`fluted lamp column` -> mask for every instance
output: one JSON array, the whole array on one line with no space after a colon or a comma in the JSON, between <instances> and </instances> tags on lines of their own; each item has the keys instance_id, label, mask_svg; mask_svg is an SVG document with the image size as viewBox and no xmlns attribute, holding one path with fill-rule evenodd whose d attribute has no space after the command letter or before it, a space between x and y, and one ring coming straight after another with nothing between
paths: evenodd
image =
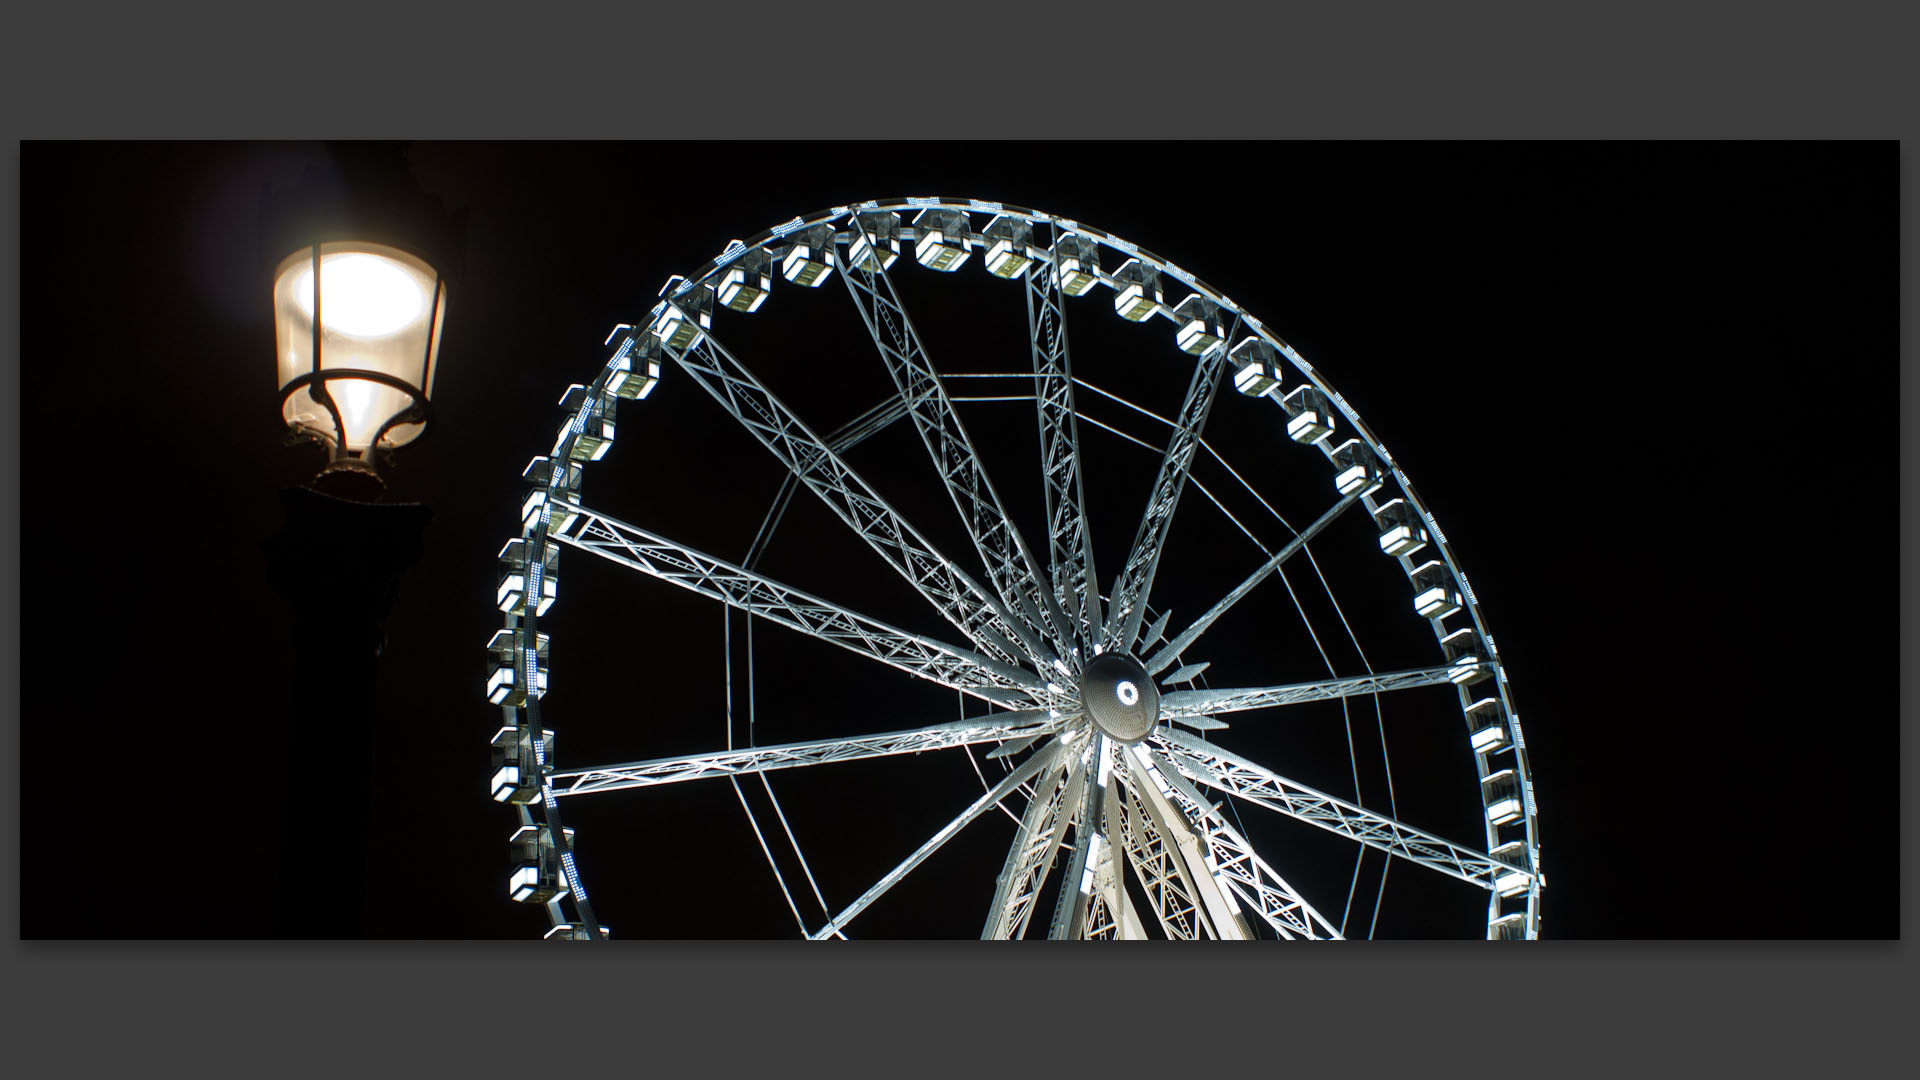
<instances>
[{"instance_id":1,"label":"fluted lamp column","mask_svg":"<svg viewBox=\"0 0 1920 1080\"><path fill-rule=\"evenodd\" d=\"M366 937L372 843L377 824L371 765L380 725L377 679L387 616L398 596L399 579L421 556L430 509L418 502L389 500L377 466L391 465L390 453L423 437L433 424L431 402L451 283L464 261L465 219L419 189L401 145L338 142L292 189L264 193L260 256L271 276L279 414L293 442L318 442L326 451L325 464L308 480L279 492L287 523L265 546L270 583L292 608L293 681L289 712L289 754L282 837L281 933L294 938ZM388 927L403 936L418 935L419 927Z\"/></svg>"}]
</instances>

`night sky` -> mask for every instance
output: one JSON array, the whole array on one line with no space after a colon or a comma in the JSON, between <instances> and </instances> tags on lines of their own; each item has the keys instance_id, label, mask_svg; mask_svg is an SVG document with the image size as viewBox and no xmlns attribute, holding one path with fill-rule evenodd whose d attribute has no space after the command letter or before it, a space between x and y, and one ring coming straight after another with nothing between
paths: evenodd
<instances>
[{"instance_id":1,"label":"night sky","mask_svg":"<svg viewBox=\"0 0 1920 1080\"><path fill-rule=\"evenodd\" d=\"M431 437L400 452L389 491L436 514L387 624L378 714L325 731L288 731L291 614L267 585L262 545L282 524L277 492L318 468L318 451L280 446L267 272L255 258L260 187L297 178L318 144L27 143L21 150L22 216L22 937L272 937L285 759L375 743L371 937L532 938L545 919L505 896L511 811L487 798L488 742L501 717L482 695L498 548L517 532L522 467L553 444L561 391L598 373L609 329L643 319L667 279L790 217L869 198L930 195L997 200L1077 219L1150 249L1235 299L1314 364L1395 455L1446 533L1501 648L1530 751L1546 877L1542 936L1564 938L1896 936L1897 160L1894 143L414 143L420 185L471 215L465 279L449 303ZM563 769L720 748L725 738L721 613L713 604L571 550L563 552L545 716ZM597 914L620 937L773 937L798 932L732 789L715 780L565 803ZM672 367L648 402L623 406L614 450L586 474L585 503L733 561L742 558L781 479L774 462ZM1455 707L1446 695L1358 703L1352 768L1338 707L1241 716L1221 739L1330 794L1383 803L1382 731L1411 821L1476 848L1478 806ZM772 786L832 908L843 907L981 790L961 752L776 774ZM822 431L877 402L888 382L837 278L815 295L777 281L761 314L715 318L720 338ZM753 734L761 743L889 730L958 716L954 695L761 624ZM908 256L892 271L941 371L1019 371L1027 365L1022 289L968 265L949 283ZM763 565L770 575L910 628L955 636L802 492ZM1013 824L985 817L849 930L853 936L974 937ZM1438 654L1357 509L1313 549L1376 669L1425 665ZM1101 289L1069 306L1075 373L1171 414L1189 372L1166 321L1129 327ZM1285 440L1278 410L1223 390L1206 435L1297 526L1333 502L1325 461ZM1153 600L1181 626L1254 565L1254 548L1189 490ZM1273 581L1213 654L1215 685L1313 678L1318 657ZM901 423L848 458L946 552L974 557L909 425ZM1032 404L979 402L961 413L1027 539L1044 547ZM1108 578L1122 562L1156 459L1114 437L1085 435L1098 562ZM1380 936L1475 936L1485 903L1474 890L1400 864L1386 877ZM1338 919L1354 853L1245 805L1237 811L1268 858ZM1364 935L1381 871L1377 854L1363 862L1349 934ZM1340 625L1312 576L1293 576L1318 628ZM776 853L784 842L759 782L742 784ZM1324 643L1342 675L1359 671L1344 634ZM822 920L802 877L788 873L809 927ZM1110 406L1097 414L1143 437L1155 427ZM259 884L209 895L209 877ZM1194 473L1229 502L1223 472ZM737 681L735 737L748 728Z\"/></svg>"}]
</instances>

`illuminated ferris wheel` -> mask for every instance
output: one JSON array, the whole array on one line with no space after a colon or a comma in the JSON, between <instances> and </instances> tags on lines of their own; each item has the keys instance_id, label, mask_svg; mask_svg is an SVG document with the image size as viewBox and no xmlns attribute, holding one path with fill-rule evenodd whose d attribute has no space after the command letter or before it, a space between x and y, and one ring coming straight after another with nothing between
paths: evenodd
<instances>
[{"instance_id":1,"label":"illuminated ferris wheel","mask_svg":"<svg viewBox=\"0 0 1920 1080\"><path fill-rule=\"evenodd\" d=\"M550 937L586 939L604 935L587 894L598 850L578 864L563 813L618 791L664 823L679 785L753 782L767 802L739 801L799 933L812 939L860 934L862 915L916 873L965 877L938 854L966 830L1011 831L1004 854L963 882L980 900L962 934L987 937L1324 939L1372 934L1389 867L1465 896L1473 936L1535 938L1542 890L1533 791L1507 678L1478 604L1443 534L1396 461L1316 368L1240 306L1180 268L1107 232L1045 213L977 200L913 198L836 207L763 232L667 287L643 324L616 327L605 367L561 398L565 418L553 448L527 466L519 532L504 545L486 692L505 720L493 741L492 797L517 808L509 895L546 912ZM563 547L637 573L636 590L685 589L724 619L724 722L707 749L588 767L562 766L539 706L548 686L548 622ZM612 450L617 405L626 431L710 397L742 451L710 467L751 459L780 478L759 529L724 558L598 508L583 475ZM822 886L771 785L862 761L904 767L931 750L963 763L976 795L859 889ZM766 740L782 669L761 651L809 641L849 652L875 682L923 695L927 709L826 710L837 731ZM850 419L807 414L820 399L738 346L777 289L774 308L836 306L814 293L845 294L863 330L808 361L811 384L873 377L877 390ZM768 563L797 502L866 562L861 576L796 584ZM968 318L1014 323L1024 299L1026 344L946 346L903 300L935 285L965 290ZM1100 343L1070 360L1067 312L1098 309L1073 337ZM1387 718L1421 747L1392 764ZM734 712L758 690L760 720L742 733ZM1328 577L1346 571L1364 599L1339 598ZM887 589L919 610L874 610ZM1108 360L1126 344L1149 355L1143 364ZM1370 653L1360 636L1373 624L1392 624ZM641 925L621 936L672 937L670 927ZM1293 750L1319 738L1322 763ZM688 630L687 650L717 643Z\"/></svg>"}]
</instances>

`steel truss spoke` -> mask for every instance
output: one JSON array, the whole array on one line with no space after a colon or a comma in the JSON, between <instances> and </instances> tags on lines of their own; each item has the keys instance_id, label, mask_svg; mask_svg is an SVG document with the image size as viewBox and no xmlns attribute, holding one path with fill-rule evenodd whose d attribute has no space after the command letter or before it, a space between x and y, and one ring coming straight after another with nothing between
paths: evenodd
<instances>
[{"instance_id":1,"label":"steel truss spoke","mask_svg":"<svg viewBox=\"0 0 1920 1080\"><path fill-rule=\"evenodd\" d=\"M1088 875L1093 820L1100 790L1094 779L1099 767L1099 755L1104 753L1104 737L1097 736L1080 752L1084 755L1079 765L1079 773L1087 779L1078 789L1067 819L1074 827L1074 841L1057 895L1055 909L1046 935L1051 941L1073 936L1069 930L1083 921L1087 898L1082 882Z\"/></svg>"},{"instance_id":2,"label":"steel truss spoke","mask_svg":"<svg viewBox=\"0 0 1920 1080\"><path fill-rule=\"evenodd\" d=\"M647 531L574 504L562 504L582 517L581 525L553 539L903 670L916 676L994 703L1028 705L1047 693L1032 673L929 637L900 630Z\"/></svg>"},{"instance_id":3,"label":"steel truss spoke","mask_svg":"<svg viewBox=\"0 0 1920 1080\"><path fill-rule=\"evenodd\" d=\"M1249 688L1217 688L1168 692L1161 696L1161 716L1171 719L1184 719L1218 714L1402 690L1448 682L1448 667L1441 666L1276 686Z\"/></svg>"},{"instance_id":4,"label":"steel truss spoke","mask_svg":"<svg viewBox=\"0 0 1920 1080\"><path fill-rule=\"evenodd\" d=\"M1039 428L1052 586L1063 610L1070 613L1082 655L1090 655L1102 621L1098 583L1087 522L1081 473L1082 459L1064 308L1056 271L1037 263L1030 265L1025 276L1027 306Z\"/></svg>"},{"instance_id":5,"label":"steel truss spoke","mask_svg":"<svg viewBox=\"0 0 1920 1080\"><path fill-rule=\"evenodd\" d=\"M1126 562L1112 590L1106 629L1106 647L1124 652L1132 651L1171 521L1219 386L1227 352L1224 341L1203 355L1196 366L1172 436L1164 454L1160 471Z\"/></svg>"},{"instance_id":6,"label":"steel truss spoke","mask_svg":"<svg viewBox=\"0 0 1920 1080\"><path fill-rule=\"evenodd\" d=\"M1198 832L1206 843L1207 865L1223 884L1229 885L1281 938L1340 939L1341 933L1266 863L1215 807L1203 800L1190 781L1163 758L1138 746L1134 752L1145 756L1144 764L1136 759L1135 772L1147 771L1155 789L1165 782L1164 796L1184 815L1186 824Z\"/></svg>"},{"instance_id":7,"label":"steel truss spoke","mask_svg":"<svg viewBox=\"0 0 1920 1080\"><path fill-rule=\"evenodd\" d=\"M1024 628L986 591L923 538L840 457L710 334L705 333L685 352L668 347L665 351L789 470L984 653L1008 664L1034 658L1036 644L1015 645ZM880 424L882 414L875 414L873 424Z\"/></svg>"},{"instance_id":8,"label":"steel truss spoke","mask_svg":"<svg viewBox=\"0 0 1920 1080\"><path fill-rule=\"evenodd\" d=\"M1136 866L1151 868L1155 881L1144 871L1141 876L1168 936L1192 939L1203 935L1229 939L1245 939L1251 936L1236 903L1229 897L1226 883L1217 874L1185 814L1169 802L1171 791L1157 767L1143 767L1133 753L1122 753L1130 799L1130 854L1137 852Z\"/></svg>"},{"instance_id":9,"label":"steel truss spoke","mask_svg":"<svg viewBox=\"0 0 1920 1080\"><path fill-rule=\"evenodd\" d=\"M1201 904L1189 891L1186 869L1175 849L1166 843L1164 832L1156 827L1140 797L1140 789L1135 785L1128 788L1121 831L1122 845L1161 927L1167 938L1189 940L1216 936L1200 911Z\"/></svg>"},{"instance_id":10,"label":"steel truss spoke","mask_svg":"<svg viewBox=\"0 0 1920 1080\"><path fill-rule=\"evenodd\" d=\"M890 396L827 436L826 444L833 453L842 454L906 415L906 403L896 396ZM758 556L770 542L800 479L790 470L785 476L759 532L752 543L745 565L754 566Z\"/></svg>"},{"instance_id":11,"label":"steel truss spoke","mask_svg":"<svg viewBox=\"0 0 1920 1080\"><path fill-rule=\"evenodd\" d=\"M653 786L723 776L738 776L808 766L897 755L1041 736L1058 731L1064 722L1050 718L1047 710L1023 710L918 728L850 738L790 743L557 772L550 782L557 797Z\"/></svg>"},{"instance_id":12,"label":"steel truss spoke","mask_svg":"<svg viewBox=\"0 0 1920 1080\"><path fill-rule=\"evenodd\" d=\"M1021 639L1033 651L1035 663L1044 668L1056 658L1044 643L1072 639L1053 594L1040 579L1030 550L1000 503L965 430L885 270L843 264L842 278L898 389L985 566L990 581L1004 608L1025 624ZM862 229L856 217L850 227Z\"/></svg>"},{"instance_id":13,"label":"steel truss spoke","mask_svg":"<svg viewBox=\"0 0 1920 1080\"><path fill-rule=\"evenodd\" d=\"M1075 816L1075 839L1066 877L1062 880L1048 937L1054 939L1144 937L1121 885L1112 841L1119 823L1119 809L1112 772L1114 749L1105 735L1093 737L1083 771L1088 775Z\"/></svg>"},{"instance_id":14,"label":"steel truss spoke","mask_svg":"<svg viewBox=\"0 0 1920 1080\"><path fill-rule=\"evenodd\" d=\"M1063 743L1055 742L1030 758L972 804L826 925L811 936L818 941L833 936L968 824L1057 761L1062 751Z\"/></svg>"},{"instance_id":15,"label":"steel truss spoke","mask_svg":"<svg viewBox=\"0 0 1920 1080\"><path fill-rule=\"evenodd\" d=\"M996 886L996 890L982 934L982 939L1006 939L1023 937L1041 887L1053 863L1070 818L1072 808L1077 805L1084 774L1070 757L1066 765L1048 770L1045 780L1035 785L1034 795L1021 819Z\"/></svg>"},{"instance_id":16,"label":"steel truss spoke","mask_svg":"<svg viewBox=\"0 0 1920 1080\"><path fill-rule=\"evenodd\" d=\"M1168 667L1229 609L1315 537L1322 530L1358 499L1358 494L1345 496L1199 618L1149 658L1144 665L1150 674L1157 675Z\"/></svg>"},{"instance_id":17,"label":"steel truss spoke","mask_svg":"<svg viewBox=\"0 0 1920 1080\"><path fill-rule=\"evenodd\" d=\"M1496 878L1516 873L1532 876L1524 866L1502 863L1488 856L1278 776L1245 758L1178 730L1164 729L1154 737L1155 745L1178 771L1197 782L1464 881L1492 890Z\"/></svg>"}]
</instances>

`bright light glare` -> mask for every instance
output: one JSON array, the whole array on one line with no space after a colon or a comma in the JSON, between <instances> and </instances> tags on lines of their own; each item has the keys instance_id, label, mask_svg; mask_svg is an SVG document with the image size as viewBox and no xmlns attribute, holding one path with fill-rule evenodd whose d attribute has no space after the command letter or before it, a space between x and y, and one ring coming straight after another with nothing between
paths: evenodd
<instances>
[{"instance_id":1,"label":"bright light glare","mask_svg":"<svg viewBox=\"0 0 1920 1080\"><path fill-rule=\"evenodd\" d=\"M518 573L508 574L501 584L497 593L497 603L502 611L512 613L520 606L520 599L524 586L524 577Z\"/></svg>"},{"instance_id":2,"label":"bright light glare","mask_svg":"<svg viewBox=\"0 0 1920 1080\"><path fill-rule=\"evenodd\" d=\"M524 902L536 892L539 878L537 867L524 866L517 869L510 878L509 885L510 896L514 901Z\"/></svg>"},{"instance_id":3,"label":"bright light glare","mask_svg":"<svg viewBox=\"0 0 1920 1080\"><path fill-rule=\"evenodd\" d=\"M1139 701L1139 690L1133 682L1123 680L1116 686L1116 693L1122 705L1131 706Z\"/></svg>"},{"instance_id":4,"label":"bright light glare","mask_svg":"<svg viewBox=\"0 0 1920 1080\"><path fill-rule=\"evenodd\" d=\"M497 770L491 782L491 790L495 801L504 801L510 793L510 788L519 782L519 772L516 766L507 765Z\"/></svg>"},{"instance_id":5,"label":"bright light glare","mask_svg":"<svg viewBox=\"0 0 1920 1080\"><path fill-rule=\"evenodd\" d=\"M1287 429L1289 437L1298 443L1316 443L1331 433L1331 428L1316 411L1307 410L1290 420Z\"/></svg>"},{"instance_id":6,"label":"bright light glare","mask_svg":"<svg viewBox=\"0 0 1920 1080\"><path fill-rule=\"evenodd\" d=\"M1380 537L1380 547L1389 555L1399 555L1414 549L1411 529L1405 525L1397 525Z\"/></svg>"},{"instance_id":7,"label":"bright light glare","mask_svg":"<svg viewBox=\"0 0 1920 1080\"><path fill-rule=\"evenodd\" d=\"M1336 477L1335 485L1340 494L1351 494L1365 486L1372 480L1367 467L1363 465L1354 465L1345 470Z\"/></svg>"},{"instance_id":8,"label":"bright light glare","mask_svg":"<svg viewBox=\"0 0 1920 1080\"><path fill-rule=\"evenodd\" d=\"M1233 890L1229 887L1225 877L1217 871L1213 876L1225 901L1229 908L1230 912L1236 915L1240 914L1240 908L1234 896Z\"/></svg>"},{"instance_id":9,"label":"bright light glare","mask_svg":"<svg viewBox=\"0 0 1920 1080\"><path fill-rule=\"evenodd\" d=\"M393 260L364 252L322 256L321 276L325 286L321 317L324 328L359 337L381 337L402 329L418 317L426 304L422 287ZM295 299L309 319L314 313L313 267L309 264L295 284Z\"/></svg>"},{"instance_id":10,"label":"bright light glare","mask_svg":"<svg viewBox=\"0 0 1920 1080\"><path fill-rule=\"evenodd\" d=\"M364 444L387 418L390 412L390 403L381 399L387 397L380 385L364 379L341 378L327 381L326 386L340 412L343 428L348 434L348 444ZM322 315L325 321L331 325L331 316ZM330 298L333 290L330 284L327 290Z\"/></svg>"}]
</instances>

